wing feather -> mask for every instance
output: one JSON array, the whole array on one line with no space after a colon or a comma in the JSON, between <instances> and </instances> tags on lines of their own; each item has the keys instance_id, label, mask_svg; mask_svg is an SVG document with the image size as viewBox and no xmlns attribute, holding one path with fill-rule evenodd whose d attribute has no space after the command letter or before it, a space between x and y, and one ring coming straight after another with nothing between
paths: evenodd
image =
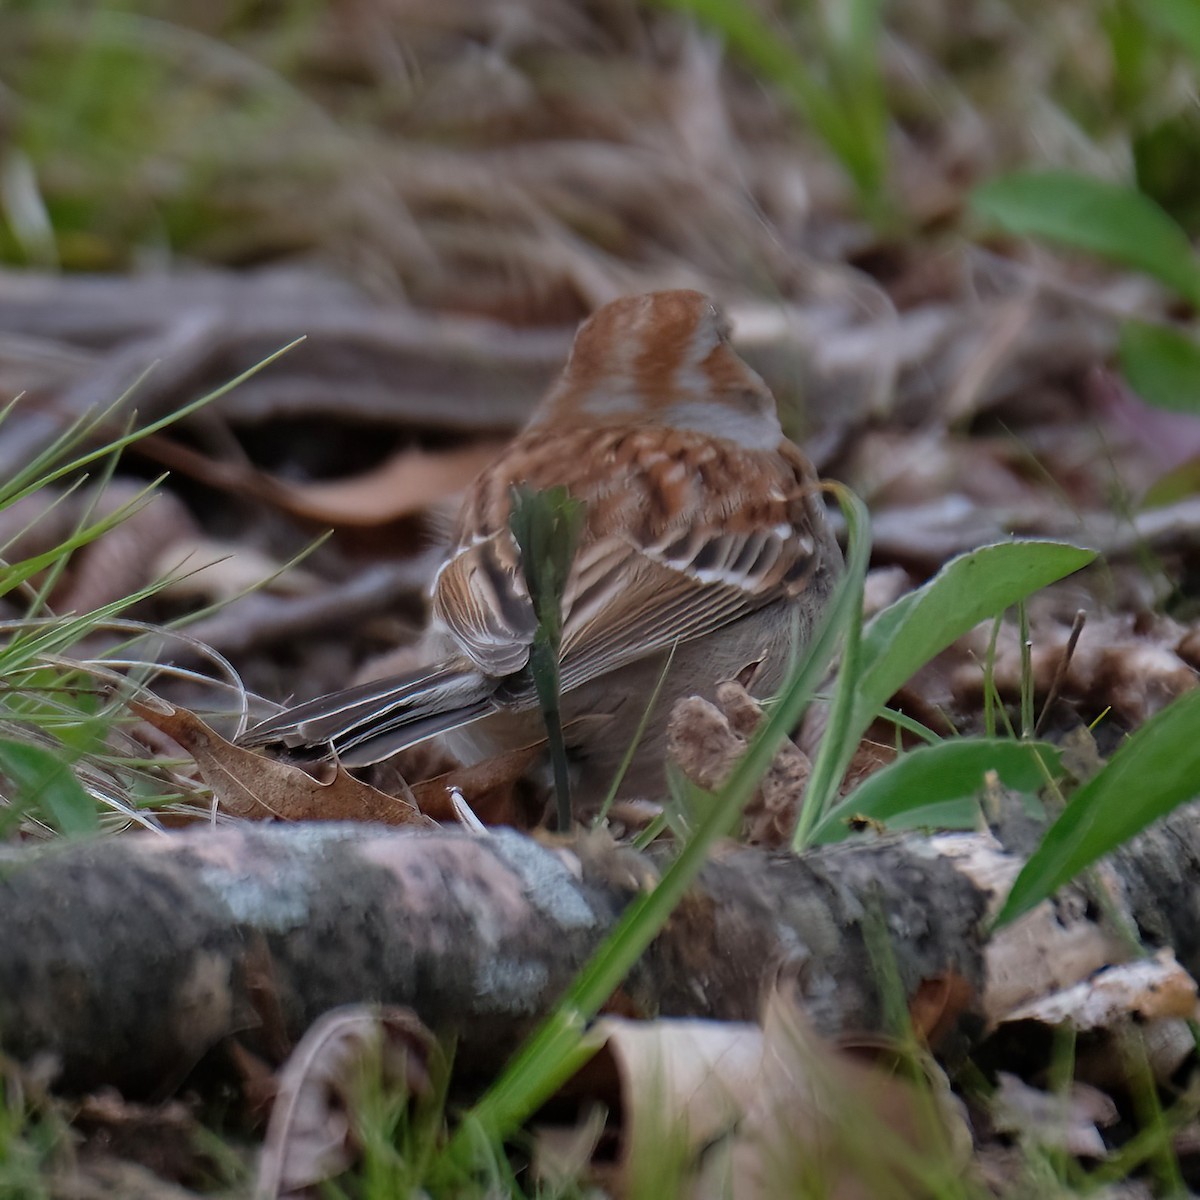
<instances>
[{"instance_id":1,"label":"wing feather","mask_svg":"<svg viewBox=\"0 0 1200 1200\"><path fill-rule=\"evenodd\" d=\"M488 675L501 677L519 672L527 662L537 622L521 572L518 549L506 529L459 551L443 566L435 582L434 617L455 638L464 652Z\"/></svg>"},{"instance_id":2,"label":"wing feather","mask_svg":"<svg viewBox=\"0 0 1200 1200\"><path fill-rule=\"evenodd\" d=\"M542 448L536 428L525 435L527 454L511 454L482 479L461 517L459 545L439 575L434 588L434 617L469 658L490 676L515 676L526 664L537 625L522 575L519 552L507 527L509 489L517 481L541 488L565 483L585 505L585 530L563 598L562 683L565 690L679 642L703 637L771 602L800 595L812 574L838 554L819 508L811 466L790 446L770 453L752 451L691 431L672 431L673 443L664 448L661 430L617 428L599 437L589 430L577 447L563 446L561 430ZM495 473L514 461L530 467L521 478ZM528 692L515 680L509 695L525 697Z\"/></svg>"},{"instance_id":3,"label":"wing feather","mask_svg":"<svg viewBox=\"0 0 1200 1200\"><path fill-rule=\"evenodd\" d=\"M762 588L756 575L740 573L733 569L744 548L739 544L730 546L722 542L700 561L717 561L723 555L728 566L696 568L676 562L657 562L643 550L624 544L614 546L606 588L594 591L585 607L572 606L565 612L562 652L563 688L574 687L636 659L656 653L676 643L701 638L785 595L781 587ZM756 547L752 565L762 557L761 549Z\"/></svg>"}]
</instances>

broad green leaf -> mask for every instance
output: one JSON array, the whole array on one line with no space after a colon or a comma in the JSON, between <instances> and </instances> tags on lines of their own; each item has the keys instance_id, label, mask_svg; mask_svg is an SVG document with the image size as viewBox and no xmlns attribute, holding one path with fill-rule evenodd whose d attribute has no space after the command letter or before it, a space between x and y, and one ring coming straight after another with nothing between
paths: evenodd
<instances>
[{"instance_id":1,"label":"broad green leaf","mask_svg":"<svg viewBox=\"0 0 1200 1200\"><path fill-rule=\"evenodd\" d=\"M987 546L952 560L935 577L876 616L863 632L860 643L848 641L848 653L841 668L830 719L817 756L791 845L798 852L809 846L814 828L823 824L861 736L890 698L919 668L982 620L998 614L1044 586L1074 572L1094 559L1094 552L1061 543L1024 540Z\"/></svg>"},{"instance_id":2,"label":"broad green leaf","mask_svg":"<svg viewBox=\"0 0 1200 1200\"><path fill-rule=\"evenodd\" d=\"M890 833L910 830L966 831L979 829L981 820L981 806L977 796L971 795L916 808L899 814L886 821L886 828ZM829 837L828 841L837 841L841 835Z\"/></svg>"},{"instance_id":3,"label":"broad green leaf","mask_svg":"<svg viewBox=\"0 0 1200 1200\"><path fill-rule=\"evenodd\" d=\"M997 920L998 925L1011 921L1050 895L1086 867L1200 792L1200 689L1185 694L1131 735L1102 770L1077 791L1018 876Z\"/></svg>"},{"instance_id":4,"label":"broad green leaf","mask_svg":"<svg viewBox=\"0 0 1200 1200\"><path fill-rule=\"evenodd\" d=\"M97 804L87 793L77 779L65 754L14 739L0 739L0 774L7 778L11 787L9 798L14 807L24 812L34 813L66 835L89 835L98 830Z\"/></svg>"},{"instance_id":5,"label":"broad green leaf","mask_svg":"<svg viewBox=\"0 0 1200 1200\"><path fill-rule=\"evenodd\" d=\"M1200 493L1200 456L1194 456L1162 475L1147 489L1138 507L1144 510L1172 504Z\"/></svg>"},{"instance_id":6,"label":"broad green leaf","mask_svg":"<svg viewBox=\"0 0 1200 1200\"><path fill-rule=\"evenodd\" d=\"M1131 388L1146 402L1162 409L1195 413L1200 411L1200 343L1179 330L1164 326L1129 320L1122 326L1118 352L1122 371Z\"/></svg>"},{"instance_id":7,"label":"broad green leaf","mask_svg":"<svg viewBox=\"0 0 1200 1200\"><path fill-rule=\"evenodd\" d=\"M1018 792L1036 792L1052 776L1059 773L1059 754L1052 745L997 738L973 738L946 741L912 750L869 777L830 813L816 832L816 842L833 842L847 835L847 818L859 816L886 824L898 824L897 819L926 814L927 820L904 820L904 826L937 823L934 807L977 795L988 771L995 771L1002 783Z\"/></svg>"},{"instance_id":8,"label":"broad green leaf","mask_svg":"<svg viewBox=\"0 0 1200 1200\"><path fill-rule=\"evenodd\" d=\"M926 584L897 601L875 617L864 632L860 658L862 669L857 682L853 727L858 738L891 696L922 666L981 621L996 615L1043 587L1077 571L1095 559L1095 552L1062 543L1043 541L1016 541L987 546L953 559Z\"/></svg>"},{"instance_id":9,"label":"broad green leaf","mask_svg":"<svg viewBox=\"0 0 1200 1200\"><path fill-rule=\"evenodd\" d=\"M1116 263L1146 272L1196 304L1200 304L1200 271L1186 233L1157 203L1136 190L1065 170L1015 172L981 186L972 195L972 206L980 216L1014 233L1046 239L1098 255Z\"/></svg>"}]
</instances>

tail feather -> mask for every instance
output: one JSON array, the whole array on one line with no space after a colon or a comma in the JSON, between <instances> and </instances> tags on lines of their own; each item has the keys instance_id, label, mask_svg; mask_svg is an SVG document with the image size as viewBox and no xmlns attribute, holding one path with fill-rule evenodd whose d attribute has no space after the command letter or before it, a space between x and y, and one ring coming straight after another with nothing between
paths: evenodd
<instances>
[{"instance_id":1,"label":"tail feather","mask_svg":"<svg viewBox=\"0 0 1200 1200\"><path fill-rule=\"evenodd\" d=\"M361 684L296 705L250 728L239 741L246 747L277 747L299 752L300 756L318 758L334 752L346 765L361 766L376 762L412 745L476 720L494 709L491 698L496 685L482 676L476 667L461 660L451 660L420 671Z\"/></svg>"},{"instance_id":2,"label":"tail feather","mask_svg":"<svg viewBox=\"0 0 1200 1200\"><path fill-rule=\"evenodd\" d=\"M418 743L468 724L495 709L486 699L472 706L413 720L395 721L381 725L366 723L350 734L331 739L332 746L342 764L349 767L360 767L379 762Z\"/></svg>"}]
</instances>

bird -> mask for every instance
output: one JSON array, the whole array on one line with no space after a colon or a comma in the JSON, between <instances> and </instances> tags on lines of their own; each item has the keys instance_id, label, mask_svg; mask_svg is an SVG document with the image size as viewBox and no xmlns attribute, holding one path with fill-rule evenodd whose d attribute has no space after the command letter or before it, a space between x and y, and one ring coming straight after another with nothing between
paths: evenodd
<instances>
[{"instance_id":1,"label":"bird","mask_svg":"<svg viewBox=\"0 0 1200 1200\"><path fill-rule=\"evenodd\" d=\"M680 289L621 297L597 309L578 329L565 366L521 431L465 493L446 557L431 582L431 623L423 641L429 667L355 686L297 704L249 729L241 744L312 759L331 756L347 767L367 766L435 736L465 765L544 741L547 734L529 663L538 623L510 520L515 489L562 489L582 506L582 523L561 596L560 684L562 730L580 807L603 795L633 747L620 795L653 798L665 794L666 727L676 699L713 693L717 683L737 677L759 698L773 695L803 650L842 570L842 556L825 512L818 475L801 450L783 434L773 393L731 345L729 323L719 305L699 291ZM646 717L647 702L658 687L657 703Z\"/></svg>"}]
</instances>

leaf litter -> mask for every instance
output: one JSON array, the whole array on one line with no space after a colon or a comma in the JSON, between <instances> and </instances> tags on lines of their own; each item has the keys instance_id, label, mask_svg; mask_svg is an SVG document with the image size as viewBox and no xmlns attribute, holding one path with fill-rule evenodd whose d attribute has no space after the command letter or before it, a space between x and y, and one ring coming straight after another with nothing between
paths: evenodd
<instances>
[{"instance_id":1,"label":"leaf litter","mask_svg":"<svg viewBox=\"0 0 1200 1200\"><path fill-rule=\"evenodd\" d=\"M585 311L621 292L685 284L711 289L729 303L744 350L779 395L789 433L804 440L823 469L872 501L877 584L893 595L923 581L951 556L1012 534L1061 538L1106 551L1106 568L1057 586L1031 604L1033 690L1054 739L1090 734L1088 756L1100 757L1196 682L1199 632L1187 581L1195 577L1200 518L1186 471L1200 444L1200 420L1149 410L1108 372L1122 315L1161 316L1163 299L1141 279L1044 256L880 238L851 213L847 189L785 107L693 27L666 14L531 1L500 6L346 5L318 14L287 78L265 37L235 68L210 17L184 9L159 31L139 26L134 44L178 67L206 149L205 190L222 200L183 236L182 250L205 271L100 277L0 273L0 388L24 397L4 427L7 470L85 406L112 398L155 357L161 361L133 399L147 417L167 411L303 332L309 343L143 454L127 454L101 503L116 503L168 457L174 473L157 500L79 555L48 596L59 611L97 607L145 586L168 563L231 553L243 564L147 599L134 614L154 623L241 591L253 573L273 574L327 524L335 536L261 593L233 599L199 628L230 653L253 690L275 698L326 691L414 635L436 546L455 493L525 416ZM1022 121L992 122L974 99L982 79L1005 79L1012 60L1036 77L1050 72L1053 50L1009 12L967 16L959 33L984 65L969 86L935 64L943 48L917 11L900 19L885 51L889 71L917 73L896 183L919 224L955 211L966 180L1048 145L1100 157L1049 103ZM192 680L133 711L193 755L222 815L246 819L364 819L426 824L391 776L381 790L338 769L325 780L236 749L183 704L212 699ZM998 703L1016 709L1025 667L1016 623L970 632L902 687L895 706L937 731L980 732L990 686ZM149 197L184 186L197 149L166 139L116 179L98 174L93 231L65 230L59 251L65 266L127 268L143 251ZM484 822L528 824L539 805L522 791L518 760L466 769L418 755L402 771L421 810L453 821L455 787ZM703 788L717 786L763 714L731 688L675 713L676 758ZM1026 1020L1080 1024L1054 1007L1119 996L1094 1027L1112 1033L1143 1011L1137 963L1112 965L1109 945L1095 963L1112 974L1028 999ZM785 845L809 765L803 748L784 746L747 810L743 835L759 845ZM47 493L2 513L3 533L55 543L79 513ZM1086 1158L1104 1158L1108 1108L1075 1084L1066 1148ZM213 83L264 103L265 127L213 140ZM1036 1084L998 1075L1014 1136L1025 1137L1049 1095ZM912 736L874 724L850 766L850 784L887 764ZM135 232L119 236L107 205L125 205ZM1064 653L1079 609L1089 616L1070 659ZM809 749L822 713L815 709L798 741ZM63 167L56 160L43 173L52 190Z\"/></svg>"}]
</instances>

